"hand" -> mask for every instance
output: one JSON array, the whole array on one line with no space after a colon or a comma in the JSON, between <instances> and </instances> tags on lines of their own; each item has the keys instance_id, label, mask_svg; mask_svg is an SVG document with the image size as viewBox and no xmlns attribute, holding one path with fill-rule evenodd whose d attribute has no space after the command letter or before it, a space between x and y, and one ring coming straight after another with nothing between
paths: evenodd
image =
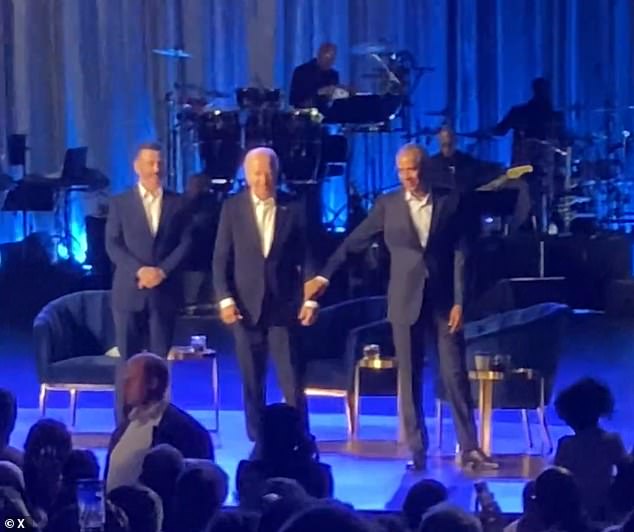
<instances>
[{"instance_id":1,"label":"hand","mask_svg":"<svg viewBox=\"0 0 634 532\"><path fill-rule=\"evenodd\" d=\"M325 291L328 285L328 284L325 280L315 277L310 280L305 282L304 287L304 300L313 300L317 298L322 295Z\"/></svg>"},{"instance_id":2,"label":"hand","mask_svg":"<svg viewBox=\"0 0 634 532\"><path fill-rule=\"evenodd\" d=\"M462 329L463 325L463 310L461 305L454 305L450 310L448 326L449 328L449 333L453 334Z\"/></svg>"},{"instance_id":3,"label":"hand","mask_svg":"<svg viewBox=\"0 0 634 532\"><path fill-rule=\"evenodd\" d=\"M147 288L150 289L155 287L162 283L166 276L162 269L154 267L144 266L138 270L137 275L138 280L137 285L139 289Z\"/></svg>"},{"instance_id":4,"label":"hand","mask_svg":"<svg viewBox=\"0 0 634 532\"><path fill-rule=\"evenodd\" d=\"M331 97L332 97L333 94L337 86L333 85L329 85L329 86L322 87L322 88L318 90L318 95L322 96Z\"/></svg>"},{"instance_id":5,"label":"hand","mask_svg":"<svg viewBox=\"0 0 634 532\"><path fill-rule=\"evenodd\" d=\"M223 323L230 325L235 323L243 318L236 305L233 304L220 309L220 317Z\"/></svg>"},{"instance_id":6,"label":"hand","mask_svg":"<svg viewBox=\"0 0 634 532\"><path fill-rule=\"evenodd\" d=\"M318 308L310 306L304 304L301 308L299 313L298 318L302 326L310 326L314 324L317 318L318 312Z\"/></svg>"}]
</instances>

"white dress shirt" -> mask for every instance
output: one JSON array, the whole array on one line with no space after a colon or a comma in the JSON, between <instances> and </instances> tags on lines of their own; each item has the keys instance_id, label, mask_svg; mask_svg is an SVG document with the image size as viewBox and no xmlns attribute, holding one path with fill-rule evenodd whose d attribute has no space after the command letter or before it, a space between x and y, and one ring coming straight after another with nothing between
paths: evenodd
<instances>
[{"instance_id":1,"label":"white dress shirt","mask_svg":"<svg viewBox=\"0 0 634 532\"><path fill-rule=\"evenodd\" d=\"M111 453L106 483L107 493L120 486L132 485L137 482L142 471L142 467L145 456L152 446L154 429L160 422L167 407L167 401L160 401L144 407L139 407L132 410L129 415L129 424Z\"/></svg>"},{"instance_id":2,"label":"white dress shirt","mask_svg":"<svg viewBox=\"0 0 634 532\"><path fill-rule=\"evenodd\" d=\"M142 201L148 225L153 236L155 236L158 230L162 206L163 193L163 189L159 188L155 193L150 192L139 182L138 187Z\"/></svg>"},{"instance_id":3,"label":"white dress shirt","mask_svg":"<svg viewBox=\"0 0 634 532\"><path fill-rule=\"evenodd\" d=\"M250 195L253 203L257 227L263 256L268 258L273 240L275 226L276 206L275 198L271 197L263 201L253 194Z\"/></svg>"},{"instance_id":4,"label":"white dress shirt","mask_svg":"<svg viewBox=\"0 0 634 532\"><path fill-rule=\"evenodd\" d=\"M405 199L408 205L411 219L422 247L425 248L428 242L430 232L433 206L430 192L419 198L413 195L411 192L407 191L405 195Z\"/></svg>"},{"instance_id":5,"label":"white dress shirt","mask_svg":"<svg viewBox=\"0 0 634 532\"><path fill-rule=\"evenodd\" d=\"M262 253L265 258L269 255L273 241L277 208L274 196L263 201L251 192L250 197L254 210L257 228L260 239ZM234 299L230 297L222 299L219 303L219 307L223 309L235 304ZM313 301L306 301L305 305L315 308L319 305Z\"/></svg>"}]
</instances>

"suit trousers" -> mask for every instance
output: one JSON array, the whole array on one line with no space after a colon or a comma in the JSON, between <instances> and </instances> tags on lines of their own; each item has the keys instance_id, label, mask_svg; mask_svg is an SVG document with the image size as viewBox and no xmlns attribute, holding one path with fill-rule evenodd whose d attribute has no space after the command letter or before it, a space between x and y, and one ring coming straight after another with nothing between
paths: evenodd
<instances>
[{"instance_id":1,"label":"suit trousers","mask_svg":"<svg viewBox=\"0 0 634 532\"><path fill-rule=\"evenodd\" d=\"M431 305L424 305L418 320L412 325L392 323L393 339L399 368L398 381L400 402L399 407L408 446L413 453L425 453L430 445L424 418L422 402L422 377L425 355L433 352L431 342L435 342L437 349L439 361L438 367L440 379L445 389L450 403L458 441L463 452L469 451L478 447L476 430L473 414L473 405L465 358L465 341L463 331L451 334L448 327L448 313L435 310Z\"/></svg>"},{"instance_id":2,"label":"suit trousers","mask_svg":"<svg viewBox=\"0 0 634 532\"><path fill-rule=\"evenodd\" d=\"M303 369L298 358L296 334L293 326L268 325L264 319L253 325L240 321L232 325L237 358L242 376L247 435L251 441L258 443L260 424L266 403L266 388L267 364L269 353L273 360L278 382L286 403L298 408L307 425L307 408L303 385Z\"/></svg>"},{"instance_id":3,"label":"suit trousers","mask_svg":"<svg viewBox=\"0 0 634 532\"><path fill-rule=\"evenodd\" d=\"M115 376L115 419L118 424L125 419L124 389L124 373L126 361L134 355L146 350L166 359L172 344L176 314L174 310L154 309L147 307L140 311L126 311L113 309L113 318L117 345L120 355Z\"/></svg>"}]
</instances>

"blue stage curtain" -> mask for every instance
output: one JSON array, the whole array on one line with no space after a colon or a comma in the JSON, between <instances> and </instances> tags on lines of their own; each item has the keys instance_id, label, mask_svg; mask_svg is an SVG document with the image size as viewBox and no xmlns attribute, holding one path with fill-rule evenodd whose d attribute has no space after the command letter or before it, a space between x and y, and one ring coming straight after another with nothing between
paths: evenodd
<instances>
[{"instance_id":1,"label":"blue stage curtain","mask_svg":"<svg viewBox=\"0 0 634 532\"><path fill-rule=\"evenodd\" d=\"M6 165L5 139L7 132L29 134L30 172L48 173L59 170L65 148L84 144L90 147L89 163L110 177L113 191L119 191L132 181L130 163L133 147L140 141L157 136L164 139L164 96L179 74L187 81L230 93L251 79L248 56L249 29L248 14L274 9L274 16L261 18L267 24L275 20L272 80L287 93L293 67L311 58L321 41L330 40L339 45L337 67L344 82L359 74L358 58L350 53L351 46L364 42L386 42L395 50L410 50L420 66L434 67L435 71L424 75L414 95L414 128L438 126L440 119L426 114L448 108L454 112L456 129L463 132L496 124L510 106L530 98L530 80L543 75L552 81L554 102L563 110L577 103L589 107L634 104L632 36L634 32L634 9L628 0L163 0L0 0L0 153ZM351 176L359 191L395 185L393 155L403 140L399 133L355 139ZM606 126L606 114L569 111L566 116L569 126L582 135ZM478 144L464 141L462 146L490 159L508 161L510 138ZM180 64L152 55L152 48L185 46L195 57ZM4 213L0 215L0 241L9 241L21 236L19 216ZM84 199L73 197L73 220L79 230L84 212L92 212L103 198ZM613 131L634 128L634 112L624 110L614 116ZM334 210L344 202L343 189L339 186L326 191L328 202ZM32 216L32 229L51 229L50 216ZM435 139L420 138L430 151L435 151Z\"/></svg>"},{"instance_id":2,"label":"blue stage curtain","mask_svg":"<svg viewBox=\"0 0 634 532\"><path fill-rule=\"evenodd\" d=\"M226 92L232 92L235 86L244 84L246 77L246 55L243 18L244 0L52 0L40 1L0 0L0 39L4 53L0 55L0 151L6 172L6 134L28 133L28 172L48 174L60 171L66 147L89 146L88 165L100 170L110 179L112 192L119 192L133 182L131 163L135 146L144 141L165 138L165 96L177 79ZM107 201L107 197L74 193L71 198L74 241L73 253L81 257L85 248L83 216ZM22 238L21 215L2 213L0 217L0 243ZM29 229L61 233L61 219L47 214L29 215ZM170 48L185 46L194 56L186 61L177 61L152 54L153 48Z\"/></svg>"},{"instance_id":3,"label":"blue stage curtain","mask_svg":"<svg viewBox=\"0 0 634 532\"><path fill-rule=\"evenodd\" d=\"M543 76L551 80L556 107L566 110L576 103L589 108L611 105L634 105L632 36L634 32L634 8L629 0L379 0L278 0L279 20L284 26L277 49L277 82L288 88L293 66L312 57L320 42L333 41L339 48L337 63L343 83L351 79L355 57L348 52L356 44L366 42L387 42L393 50L410 50L420 66L434 67L435 71L423 77L414 95L414 128L439 126L442 119L425 114L449 108L454 113L456 130L466 132L495 125L510 107L530 99L532 78ZM401 134L357 138L353 143L352 179L361 193L368 187L384 188L396 184L393 158L398 145L403 142ZM483 157L508 163L510 154L510 133L506 138L477 144L461 138L461 147ZM605 126L606 115L599 112L569 112L565 113L568 127L578 133L587 134ZM634 111L623 110L614 116L614 132L634 128ZM435 139L422 137L420 141L432 152L437 149ZM340 191L338 197L328 196L335 208L344 200Z\"/></svg>"}]
</instances>

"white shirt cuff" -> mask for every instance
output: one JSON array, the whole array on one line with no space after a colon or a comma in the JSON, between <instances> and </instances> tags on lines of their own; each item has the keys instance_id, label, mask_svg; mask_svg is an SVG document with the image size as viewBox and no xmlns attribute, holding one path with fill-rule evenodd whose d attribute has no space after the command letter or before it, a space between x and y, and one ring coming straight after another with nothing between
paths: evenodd
<instances>
[{"instance_id":1,"label":"white shirt cuff","mask_svg":"<svg viewBox=\"0 0 634 532\"><path fill-rule=\"evenodd\" d=\"M329 280L326 278L322 276L316 276L316 279L320 280L322 282L327 286L329 285Z\"/></svg>"},{"instance_id":2,"label":"white shirt cuff","mask_svg":"<svg viewBox=\"0 0 634 532\"><path fill-rule=\"evenodd\" d=\"M306 300L305 302L304 300L303 306L310 308L319 308L319 305L317 301L311 300Z\"/></svg>"},{"instance_id":3,"label":"white shirt cuff","mask_svg":"<svg viewBox=\"0 0 634 532\"><path fill-rule=\"evenodd\" d=\"M231 297L230 297L222 299L219 303L219 307L221 310L235 305L235 300Z\"/></svg>"}]
</instances>

